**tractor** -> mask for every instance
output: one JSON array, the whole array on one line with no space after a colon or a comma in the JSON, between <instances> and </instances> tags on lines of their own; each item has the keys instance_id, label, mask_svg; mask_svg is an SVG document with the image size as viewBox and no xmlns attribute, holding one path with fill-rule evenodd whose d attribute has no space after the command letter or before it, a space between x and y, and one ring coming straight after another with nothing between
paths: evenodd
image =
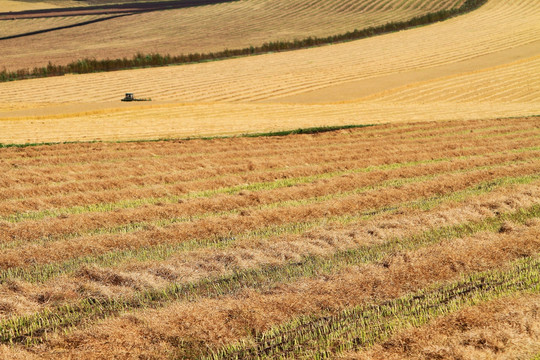
<instances>
[{"instance_id":1,"label":"tractor","mask_svg":"<svg viewBox=\"0 0 540 360\"><path fill-rule=\"evenodd\" d=\"M151 99L149 98L139 99L141 98L135 98L133 93L125 93L125 97L120 100L125 102L138 101L151 101Z\"/></svg>"}]
</instances>

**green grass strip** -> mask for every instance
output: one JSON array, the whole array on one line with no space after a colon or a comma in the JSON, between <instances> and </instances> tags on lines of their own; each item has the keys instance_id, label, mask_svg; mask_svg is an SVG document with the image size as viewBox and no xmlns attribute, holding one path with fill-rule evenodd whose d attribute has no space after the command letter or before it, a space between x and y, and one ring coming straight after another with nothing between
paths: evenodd
<instances>
[{"instance_id":1,"label":"green grass strip","mask_svg":"<svg viewBox=\"0 0 540 360\"><path fill-rule=\"evenodd\" d=\"M42 283L61 275L71 273L86 265L92 265L104 267L113 267L127 262L162 261L180 252L194 250L205 247L226 248L233 245L238 241L253 238L266 238L286 234L301 233L313 228L331 223L346 225L369 219L382 214L394 212L405 209L414 209L428 211L445 202L461 202L469 198L490 192L497 188L510 185L527 184L540 179L540 173L518 177L506 177L484 182L464 190L442 195L434 196L427 199L420 199L396 205L367 210L360 213L328 217L307 222L290 223L286 224L266 227L238 234L232 234L203 239L195 239L172 245L160 245L135 249L113 251L98 255L79 257L59 263L41 264L28 267L14 267L0 271L0 284L11 279L19 279L34 283Z\"/></svg>"},{"instance_id":2,"label":"green grass strip","mask_svg":"<svg viewBox=\"0 0 540 360\"><path fill-rule=\"evenodd\" d=\"M522 293L540 293L540 260L537 255L514 262L510 269L489 271L468 275L456 282L449 284L439 284L413 294L381 303L352 307L334 315L302 317L236 344L231 344L207 357L212 360L225 359L280 359L284 358L305 359L317 359L328 358L345 351L358 350L388 338L399 330L411 326L420 327L434 318L455 312L467 306L472 306L506 296Z\"/></svg>"},{"instance_id":3,"label":"green grass strip","mask_svg":"<svg viewBox=\"0 0 540 360\"><path fill-rule=\"evenodd\" d=\"M305 184L312 183L318 180L329 179L349 174L370 173L368 172L390 170L446 161L452 160L449 158L441 158L418 161L414 161L399 163L386 164L346 170L341 170L313 175L281 179L265 182L259 182L233 186L209 190L196 191L181 195L177 195L155 198L130 199L115 202L94 204L64 208L36 211L31 211L0 217L0 220L16 223L28 220L39 220L45 218L71 214L78 214L96 212L106 212L118 209L123 209L136 208L145 205L152 205L160 203L176 203L180 200L190 199L209 198L220 194L235 195L243 191L254 191L271 190Z\"/></svg>"},{"instance_id":4,"label":"green grass strip","mask_svg":"<svg viewBox=\"0 0 540 360\"><path fill-rule=\"evenodd\" d=\"M344 175L365 173L398 169L453 160L459 160L485 157L485 155L473 155L471 156L463 156L452 158L440 158L369 166L362 168L358 168L334 171L313 175L280 179L264 182L260 182L238 185L215 189L208 190L196 191L180 195L174 195L155 198L155 197L135 199L128 199L115 202L73 206L72 207L21 212L6 216L0 216L0 220L16 223L28 220L38 220L46 218L67 215L100 212L106 212L121 209L130 209L140 207L144 205L167 204L176 203L181 200L191 199L208 198L221 194L230 195L235 195L243 191L254 191L271 190L311 183L320 180L335 178Z\"/></svg>"},{"instance_id":5,"label":"green grass strip","mask_svg":"<svg viewBox=\"0 0 540 360\"><path fill-rule=\"evenodd\" d=\"M313 278L321 275L334 273L347 266L364 264L379 261L390 255L400 251L409 251L435 244L443 240L467 236L482 231L498 231L506 220L522 224L530 219L540 217L540 204L529 208L488 218L481 221L432 229L419 234L404 238L395 238L381 244L340 251L328 256L304 256L301 261L276 265L266 265L256 268L235 271L230 274L214 278L206 278L190 283L173 283L163 289L153 289L141 292L132 297L106 298L88 298L74 304L65 304L30 315L11 318L0 322L0 343L14 342L28 344L41 341L47 333L116 315L123 312L137 309L163 306L174 301L183 300L191 301L203 297L216 297L235 293L245 288L262 289L304 278Z\"/></svg>"}]
</instances>

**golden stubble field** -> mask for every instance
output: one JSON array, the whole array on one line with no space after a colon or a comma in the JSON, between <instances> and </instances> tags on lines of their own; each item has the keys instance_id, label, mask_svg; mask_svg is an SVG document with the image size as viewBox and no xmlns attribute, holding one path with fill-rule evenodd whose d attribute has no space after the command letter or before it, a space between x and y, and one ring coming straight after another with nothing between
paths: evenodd
<instances>
[{"instance_id":1,"label":"golden stubble field","mask_svg":"<svg viewBox=\"0 0 540 360\"><path fill-rule=\"evenodd\" d=\"M328 358L367 359L538 359L540 352L540 96L540 2L533 0L490 0L478 10L444 22L349 43L200 64L18 81L0 85L0 359L303 359ZM341 12L345 23L358 13L395 15L459 2L405 1L312 1L308 3L253 0L229 4L245 12L224 12L215 18L248 14L248 6L268 7L267 27L278 12L286 22L298 17L298 26L314 26L305 14L331 13L319 29L327 31ZM344 124L357 125L342 130L277 136L182 139ZM120 103L126 91L154 99L148 103ZM226 8L218 6L186 10L187 14ZM28 28L45 25L46 21L25 23ZM58 18L60 25L74 20Z\"/></svg>"},{"instance_id":2,"label":"golden stubble field","mask_svg":"<svg viewBox=\"0 0 540 360\"><path fill-rule=\"evenodd\" d=\"M20 81L0 84L0 143L18 143L52 141L149 139L153 138L226 135L314 126L418 121L510 117L535 115L540 112L540 81L538 76L540 40L540 3L532 0L507 1L490 0L486 5L469 14L428 26L358 41L291 52L278 53L184 66L134 70ZM154 101L150 103L123 104L119 100L127 90L141 97L151 97Z\"/></svg>"},{"instance_id":3,"label":"golden stubble field","mask_svg":"<svg viewBox=\"0 0 540 360\"><path fill-rule=\"evenodd\" d=\"M511 120L464 120L385 125L314 134L271 137L155 142L61 144L0 150L0 357L17 359L208 358L216 359L305 358L346 355L352 358L429 358L434 347L443 358L463 356L486 358L530 358L538 351L540 271L540 124L536 117ZM413 337L414 348L397 345ZM481 344L498 343L503 335L506 343L491 347ZM445 334L451 332L461 340L458 344Z\"/></svg>"},{"instance_id":4,"label":"golden stubble field","mask_svg":"<svg viewBox=\"0 0 540 360\"><path fill-rule=\"evenodd\" d=\"M260 45L269 41L301 39L311 36L327 36L372 26L381 25L391 21L407 20L415 16L444 9L459 7L465 0L424 1L420 0L398 0L384 1L362 0L320 0L308 2L301 0L242 0L212 5L131 15L84 26L16 39L0 40L2 51L0 66L15 70L21 68L47 65L50 60L56 64L63 64L83 58L114 58L131 57L139 51L175 55L202 52L211 52ZM89 16L70 16L57 18L0 21L0 35L6 36L91 20Z\"/></svg>"}]
</instances>

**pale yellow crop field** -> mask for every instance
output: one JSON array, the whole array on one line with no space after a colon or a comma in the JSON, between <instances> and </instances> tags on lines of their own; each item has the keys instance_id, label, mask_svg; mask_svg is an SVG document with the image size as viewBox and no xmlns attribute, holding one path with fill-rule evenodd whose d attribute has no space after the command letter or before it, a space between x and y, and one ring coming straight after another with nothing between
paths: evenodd
<instances>
[{"instance_id":1,"label":"pale yellow crop field","mask_svg":"<svg viewBox=\"0 0 540 360\"><path fill-rule=\"evenodd\" d=\"M11 120L0 120L0 143L25 143L102 140L123 140L196 137L242 134L321 126L360 124L404 123L437 120L454 120L481 119L533 115L540 113L540 102L533 107L528 103L469 103L465 104L441 103L414 104L364 102L363 103L316 105L296 104L222 104L216 103L192 105L188 104L167 104L159 106L142 106L129 110L123 109L103 110L70 116L66 115L59 115Z\"/></svg>"},{"instance_id":2,"label":"pale yellow crop field","mask_svg":"<svg viewBox=\"0 0 540 360\"><path fill-rule=\"evenodd\" d=\"M184 66L176 66L20 81L0 84L0 143L78 140L105 140L224 135L312 126L527 116L540 114L539 66L540 40L540 2L532 0L507 1L490 0L487 4L472 13L428 26L358 41L291 52L278 53ZM119 101L126 91L134 92L136 96L153 98L154 102L125 104ZM350 101L355 86L362 87L358 100ZM421 81L407 74L423 74L427 80Z\"/></svg>"},{"instance_id":3,"label":"pale yellow crop field","mask_svg":"<svg viewBox=\"0 0 540 360\"><path fill-rule=\"evenodd\" d=\"M139 14L108 20L104 23L89 24L79 28L66 29L19 39L1 40L2 54L0 68L14 69L46 65L50 61L56 64L63 64L85 57L108 58L130 57L139 51L177 54L186 53L220 51L226 48L240 48L260 45L267 41L300 39L310 36L326 36L393 21L406 20L415 16L442 9L447 9L460 6L464 0L425 1L421 0L398 0L384 1L362 0L321 0L307 3L302 0L245 0L213 5ZM16 28L21 20L13 20L11 27ZM55 19L39 20L46 23Z\"/></svg>"},{"instance_id":4,"label":"pale yellow crop field","mask_svg":"<svg viewBox=\"0 0 540 360\"><path fill-rule=\"evenodd\" d=\"M13 70L27 67L44 66L50 61L55 64L63 64L83 58L113 58L130 57L140 51L146 53L156 52L175 55L199 52L211 52L260 45L268 41L301 39L311 36L327 36L372 26L381 25L391 21L407 20L415 16L444 9L459 7L465 0L426 1L422 0L395 0L385 1L363 0L320 0L307 2L303 0L243 0L205 6L136 14L70 29L65 29L23 38L0 41L2 52L0 66ZM43 27L53 27L56 20L52 19L34 19ZM7 25L15 29L19 26L29 26L20 20L14 20Z\"/></svg>"},{"instance_id":5,"label":"pale yellow crop field","mask_svg":"<svg viewBox=\"0 0 540 360\"><path fill-rule=\"evenodd\" d=\"M496 56L497 52L522 46L540 40L540 2L533 0L521 0L510 2L499 0L490 0L485 6L472 13L433 25L357 41L309 49L191 65L59 77L0 84L0 102L100 102L118 100L126 90L159 101L202 102L215 101L238 102L269 100L326 87L386 75L397 74L414 69L435 67L442 64L463 62L484 55ZM501 22L506 25L501 29Z\"/></svg>"},{"instance_id":6,"label":"pale yellow crop field","mask_svg":"<svg viewBox=\"0 0 540 360\"><path fill-rule=\"evenodd\" d=\"M370 96L362 100L374 100L386 102L392 102L422 103L431 102L474 103L482 102L507 103L540 103L540 55L511 63L467 73L446 77L429 81L416 83Z\"/></svg>"}]
</instances>

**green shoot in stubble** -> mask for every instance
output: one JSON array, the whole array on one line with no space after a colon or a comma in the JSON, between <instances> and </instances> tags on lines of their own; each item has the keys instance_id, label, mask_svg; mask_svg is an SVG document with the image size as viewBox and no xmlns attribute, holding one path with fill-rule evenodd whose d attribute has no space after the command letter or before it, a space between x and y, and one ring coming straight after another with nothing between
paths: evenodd
<instances>
[{"instance_id":1,"label":"green shoot in stubble","mask_svg":"<svg viewBox=\"0 0 540 360\"><path fill-rule=\"evenodd\" d=\"M105 228L93 229L66 234L45 236L34 240L16 240L0 244L0 250L12 249L22 245L30 243L38 245L42 245L48 242L71 239L83 236L91 236L133 233L139 231L145 231L157 228L164 228L175 224L191 222L206 219L212 217L230 216L245 211L255 211L278 208L298 206L321 203L326 201L335 200L364 193L370 191L374 191L389 188L399 188L407 184L412 184L433 179L439 176L447 174L460 174L473 171L490 169L510 164L528 163L528 160L521 161L511 161L504 163L493 165L482 165L468 169L464 169L428 175L410 178L391 179L382 182L348 191L341 191L336 193L297 200L289 200L229 210L195 214L187 216L143 222L135 222L123 225ZM387 169L394 169L393 164L385 165ZM444 159L436 159L434 162L442 161Z\"/></svg>"},{"instance_id":2,"label":"green shoot in stubble","mask_svg":"<svg viewBox=\"0 0 540 360\"><path fill-rule=\"evenodd\" d=\"M17 267L0 271L0 283L16 278L31 282L43 282L63 274L72 273L84 265L93 265L105 267L117 266L127 262L135 262L165 260L180 252L196 250L203 247L227 248L241 241L266 238L287 234L300 233L314 228L331 224L336 224L344 226L373 218L382 214L394 213L404 209L411 209L428 211L443 203L464 201L472 197L491 192L495 189L506 186L532 183L540 178L540 173L518 177L507 177L491 180L460 191L448 194L434 196L427 199L420 199L396 205L367 210L360 213L329 217L306 222L289 223L281 225L276 225L237 234L231 233L225 236L219 236L203 239L195 239L172 245L160 245L144 248L112 251L101 255L80 257L68 260L61 263L42 264L29 267Z\"/></svg>"},{"instance_id":3,"label":"green shoot in stubble","mask_svg":"<svg viewBox=\"0 0 540 360\"><path fill-rule=\"evenodd\" d=\"M84 299L75 304L66 304L31 315L15 317L0 322L0 342L8 343L15 342L31 344L44 340L47 333L77 326L83 322L95 321L127 311L150 307L154 308L163 306L173 301L184 300L193 301L199 298L210 298L233 294L246 288L261 289L298 280L302 278L311 278L334 273L346 267L380 261L389 255L401 251L414 250L438 243L443 240L471 235L480 231L498 231L505 221L523 223L532 218L538 218L540 214L540 204L526 209L522 209L513 213L503 214L480 221L433 229L411 237L393 239L385 243L341 251L329 256L306 256L300 261L278 265L265 265L259 268L234 271L233 273L215 278L204 278L194 283L173 283L164 288L147 290L130 297L110 298L92 298Z\"/></svg>"},{"instance_id":4,"label":"green shoot in stubble","mask_svg":"<svg viewBox=\"0 0 540 360\"><path fill-rule=\"evenodd\" d=\"M39 220L45 218L71 214L79 214L91 212L106 212L118 209L126 209L161 203L165 204L176 203L181 200L213 197L220 194L233 195L237 194L242 191L254 191L278 189L303 184L311 183L318 180L328 179L341 176L348 174L362 173L366 173L378 170L382 171L401 168L410 167L422 164L441 162L450 160L447 158L401 163L388 164L348 170L342 170L314 175L284 179L280 179L268 182L259 182L216 189L199 191L189 193L181 195L174 195L165 197L124 200L112 203L103 203L48 210L26 212L2 217L0 219L1 220L15 223L28 220Z\"/></svg>"},{"instance_id":5,"label":"green shoot in stubble","mask_svg":"<svg viewBox=\"0 0 540 360\"><path fill-rule=\"evenodd\" d=\"M206 358L214 360L222 359L275 358L295 358L307 359L332 357L345 351L365 349L377 342L383 341L398 331L411 326L420 327L434 318L455 312L467 306L473 306L506 296L540 292L540 259L536 255L512 263L509 268L467 275L458 281L447 284L436 284L418 292L393 300L348 308L336 314L316 315L296 318L289 322L234 344L230 344L216 351Z\"/></svg>"},{"instance_id":6,"label":"green shoot in stubble","mask_svg":"<svg viewBox=\"0 0 540 360\"><path fill-rule=\"evenodd\" d=\"M449 161L453 159L445 157L441 158L379 165L374 165L362 168L335 171L331 172L308 176L280 179L272 181L247 184L215 189L198 191L180 195L174 195L156 198L128 199L110 203L103 203L63 208L24 212L0 217L0 221L5 221L15 223L30 220L38 220L51 217L57 217L66 215L113 211L119 209L131 209L140 207L145 205L166 204L176 203L182 200L206 198L221 194L232 195L237 194L242 191L252 191L269 190L310 183L319 180L329 179L349 174L368 173L374 171L382 171L402 168L413 167L418 165ZM463 156L454 158L461 160L465 159L485 157L485 155L472 155L470 156ZM504 151L496 153L506 153Z\"/></svg>"}]
</instances>

